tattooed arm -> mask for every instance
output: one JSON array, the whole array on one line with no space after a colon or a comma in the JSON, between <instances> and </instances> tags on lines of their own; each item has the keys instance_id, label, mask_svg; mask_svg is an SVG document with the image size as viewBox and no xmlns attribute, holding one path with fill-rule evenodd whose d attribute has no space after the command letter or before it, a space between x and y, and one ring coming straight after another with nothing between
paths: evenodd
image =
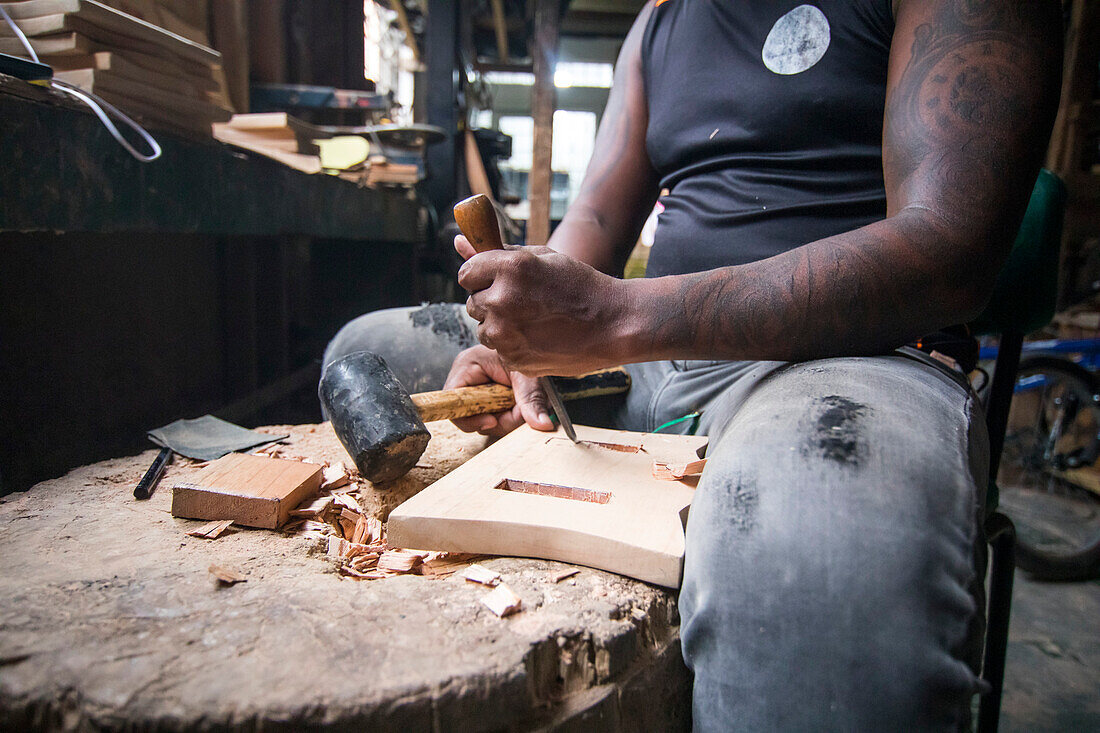
<instances>
[{"instance_id":1,"label":"tattooed arm","mask_svg":"<svg viewBox=\"0 0 1100 733\"><path fill-rule=\"evenodd\" d=\"M895 0L896 25L889 64L883 154L888 210L885 220L758 262L700 273L620 282L555 253L490 253L464 265L459 282L473 293L467 308L481 323L478 336L514 368L528 374L568 374L610 364L669 358L770 359L797 360L835 355L879 353L942 327L969 320L985 306L998 271L1011 246L1042 157L1057 104L1061 56L1059 3L1055 0ZM603 182L599 157L591 165L585 188L600 214L575 216L552 243L605 271L612 260L584 254L601 249L567 243L584 239L583 231L623 225L623 219L602 221L611 209L601 194L623 184ZM619 155L615 140L637 156L637 132L625 122L600 134L604 157ZM627 186L620 194L637 197L639 189Z\"/></svg>"},{"instance_id":2,"label":"tattooed arm","mask_svg":"<svg viewBox=\"0 0 1100 733\"><path fill-rule=\"evenodd\" d=\"M633 338L655 356L684 355L795 359L880 352L939 328L974 318L987 302L995 277L1011 246L1042 157L1058 100L1060 64L1059 4L1052 0L898 0L889 69L883 155L888 206L887 219L854 231L819 241L752 265L653 281L633 294L657 306Z\"/></svg>"}]
</instances>

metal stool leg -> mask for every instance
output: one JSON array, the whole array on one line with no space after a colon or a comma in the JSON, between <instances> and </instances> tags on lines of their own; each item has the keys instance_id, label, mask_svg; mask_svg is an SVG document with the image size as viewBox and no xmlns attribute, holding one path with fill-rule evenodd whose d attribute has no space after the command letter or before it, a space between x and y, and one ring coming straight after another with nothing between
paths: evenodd
<instances>
[{"instance_id":1,"label":"metal stool leg","mask_svg":"<svg viewBox=\"0 0 1100 733\"><path fill-rule=\"evenodd\" d=\"M977 729L979 733L992 733L998 729L1009 627L1015 565L1014 559L1015 529L1010 519L997 511L987 519L986 526L987 539L992 551L986 637L982 677L990 686L990 691L981 698Z\"/></svg>"}]
</instances>

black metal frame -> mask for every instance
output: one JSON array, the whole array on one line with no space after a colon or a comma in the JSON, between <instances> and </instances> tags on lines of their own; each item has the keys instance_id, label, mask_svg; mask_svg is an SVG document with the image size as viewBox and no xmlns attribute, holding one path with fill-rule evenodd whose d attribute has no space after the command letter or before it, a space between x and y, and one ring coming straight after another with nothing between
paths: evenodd
<instances>
[{"instance_id":1,"label":"black metal frame","mask_svg":"<svg viewBox=\"0 0 1100 733\"><path fill-rule=\"evenodd\" d=\"M999 511L986 518L985 527L986 539L991 548L990 583L987 605L987 624L983 658L982 677L991 688L982 698L980 703L977 729L979 733L991 733L998 730L1010 619L1015 565L1015 529L1010 519ZM989 485L993 485L997 476L1022 347L1023 333L1006 332L1001 335L992 382L986 407L986 421L990 444Z\"/></svg>"}]
</instances>

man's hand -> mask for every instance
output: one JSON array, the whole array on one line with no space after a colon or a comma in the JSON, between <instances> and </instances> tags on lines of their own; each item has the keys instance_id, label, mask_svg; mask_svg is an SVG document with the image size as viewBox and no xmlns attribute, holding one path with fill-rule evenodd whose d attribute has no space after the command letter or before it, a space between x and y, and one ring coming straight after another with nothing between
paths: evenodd
<instances>
[{"instance_id":1,"label":"man's hand","mask_svg":"<svg viewBox=\"0 0 1100 733\"><path fill-rule=\"evenodd\" d=\"M486 436L501 437L526 422L536 429L552 432L555 428L549 417L547 399L535 379L507 369L498 353L480 344L466 350L457 355L443 388L449 389L493 382L512 386L517 402L511 410L493 415L481 415L453 420L454 424L465 432L478 432Z\"/></svg>"},{"instance_id":2,"label":"man's hand","mask_svg":"<svg viewBox=\"0 0 1100 733\"><path fill-rule=\"evenodd\" d=\"M478 341L496 352L509 369L531 377L546 375L573 376L622 362L614 349L629 332L627 291L622 282L568 256L545 247L514 247L477 254L463 235L455 238L455 248L467 261L458 272L458 283L471 293L466 310L478 323Z\"/></svg>"}]
</instances>

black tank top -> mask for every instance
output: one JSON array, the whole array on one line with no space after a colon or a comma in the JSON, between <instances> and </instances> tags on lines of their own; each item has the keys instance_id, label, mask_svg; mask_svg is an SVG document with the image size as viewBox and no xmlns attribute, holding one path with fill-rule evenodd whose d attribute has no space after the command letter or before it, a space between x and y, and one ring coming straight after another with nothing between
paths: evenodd
<instances>
[{"instance_id":1,"label":"black tank top","mask_svg":"<svg viewBox=\"0 0 1100 733\"><path fill-rule=\"evenodd\" d=\"M881 142L888 57L894 24L889 0L820 0L810 5L791 0L659 0L645 29L642 58L649 114L646 147L668 196L662 197L663 206L646 274L652 276L694 272L760 260L812 241L860 227L884 217L886 206L882 169Z\"/></svg>"}]
</instances>

